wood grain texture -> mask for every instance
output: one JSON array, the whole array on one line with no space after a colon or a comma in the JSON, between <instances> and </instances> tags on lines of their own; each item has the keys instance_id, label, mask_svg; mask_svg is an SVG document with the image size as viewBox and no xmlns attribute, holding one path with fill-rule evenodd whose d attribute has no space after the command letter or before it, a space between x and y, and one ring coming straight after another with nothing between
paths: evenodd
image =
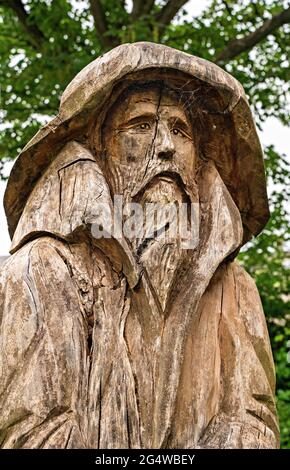
<instances>
[{"instance_id":1,"label":"wood grain texture","mask_svg":"<svg viewBox=\"0 0 290 470\"><path fill-rule=\"evenodd\" d=\"M9 258L0 276L1 349L1 447L6 448L154 448L272 448L278 445L278 428L274 397L275 377L270 345L261 304L253 280L234 262L220 263L239 245L242 235L240 218L215 168L204 168L202 198L208 195L203 207L204 223L210 230L205 232L198 249L191 260L186 259L173 284L165 312L161 310L144 271L136 288L130 288L123 272L111 263L110 257L86 239L67 242L46 235L28 242Z\"/></svg>"},{"instance_id":2,"label":"wood grain texture","mask_svg":"<svg viewBox=\"0 0 290 470\"><path fill-rule=\"evenodd\" d=\"M22 151L12 170L5 195L4 203L11 237L12 237L28 197L37 180L52 162L65 142L77 137L82 139L86 138L89 119L97 119L101 123L108 102L114 89L122 89L124 81L140 81L157 74L161 79L178 74L182 76L181 88L195 89L196 83L208 90L215 90L220 98L220 106L208 114L209 122L205 127L207 133L215 140L215 145L208 148L214 154L210 157L217 161L223 179L241 213L244 227L244 241L259 233L267 222L269 215L262 151L249 105L242 87L234 78L216 65L207 61L163 45L144 42L130 44L124 44L97 59L84 68L72 81L63 93L59 114L36 134ZM230 138L233 145L227 145Z\"/></svg>"},{"instance_id":3,"label":"wood grain texture","mask_svg":"<svg viewBox=\"0 0 290 470\"><path fill-rule=\"evenodd\" d=\"M13 255L1 278L1 447L6 448L146 448L155 447L176 448L276 448L278 441L278 428L274 397L274 369L264 317L256 289L246 273L234 263L219 268L201 298L197 309L189 311L190 321L186 333L177 320L164 322L152 319L150 306L142 283L137 291L128 289L125 279L120 280L102 253L88 248L87 244L68 245L47 236L29 243ZM160 338L161 325L166 328L167 334Z\"/></svg>"},{"instance_id":4,"label":"wood grain texture","mask_svg":"<svg viewBox=\"0 0 290 470\"><path fill-rule=\"evenodd\" d=\"M82 134L77 127L72 135L55 132L55 150L40 151L34 141L26 150L39 163L38 174L32 173L26 203L20 207L16 192L26 179L32 160L24 171L25 155L14 171L7 195L8 207L14 207L17 221L10 256L0 270L0 447L8 448L278 448L279 431L275 402L275 373L268 333L259 295L253 281L234 259L248 234L245 221L257 230L261 228L265 215L259 204L264 202L260 155L252 166L257 149L256 135L239 86L234 79L201 61L160 46L139 45L122 47L89 66L76 77L63 96L63 103L75 117L78 107L94 108L94 114L88 113ZM112 209L115 195L122 195L124 203L145 204L190 203L197 207L198 238L193 248L183 248L180 237L161 238L162 221L152 235L95 238L94 225L99 222L99 203L105 204ZM226 101L234 115L207 112L204 123L204 90L195 80L187 90L179 71L190 72L194 75L226 90L225 96L210 90L205 96L212 111ZM112 93L104 110L96 116L98 105L90 101L101 91L105 97L111 85L123 75L126 71L150 69L147 75L134 81L134 74ZM176 59L176 71L161 76L151 69L158 66L156 51L163 54L160 60L168 67ZM253 175L260 175L261 183L255 190L257 205L253 215L249 192ZM108 216L103 216L100 224L108 230ZM240 175L247 176L249 185L244 185ZM237 145L244 149L238 161ZM126 51L133 64L128 69ZM121 222L128 221L128 214L123 214Z\"/></svg>"}]
</instances>

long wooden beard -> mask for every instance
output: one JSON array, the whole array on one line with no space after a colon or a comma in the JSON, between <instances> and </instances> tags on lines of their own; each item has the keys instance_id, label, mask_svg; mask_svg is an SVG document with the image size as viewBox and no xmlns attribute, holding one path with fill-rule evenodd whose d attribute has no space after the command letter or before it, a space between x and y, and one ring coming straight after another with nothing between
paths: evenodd
<instances>
[{"instance_id":1,"label":"long wooden beard","mask_svg":"<svg viewBox=\"0 0 290 470\"><path fill-rule=\"evenodd\" d=\"M145 177L142 168L137 169L129 165L124 165L120 163L108 164L106 168L107 179L110 183L112 194L123 196L123 205L133 202L141 203L144 213L146 212L146 203L164 205L172 203L180 204L185 202L189 203L198 202L198 187L193 177L185 174L172 162L165 161L160 163L149 165ZM166 229L165 238L158 234L158 228L162 231L166 223L163 219L161 226L157 227L157 233L152 229L150 234L150 227L143 225L142 234L128 240L135 257L147 273L160 304L161 310L165 310L174 274L186 255L186 251L181 246L181 239L177 236L170 238L170 231ZM114 161L112 158L108 158L108 162ZM126 215L123 222L127 219Z\"/></svg>"},{"instance_id":2,"label":"long wooden beard","mask_svg":"<svg viewBox=\"0 0 290 470\"><path fill-rule=\"evenodd\" d=\"M157 176L154 180L144 192L141 201L144 212L147 204L157 204L161 207L171 204L176 204L176 213L165 213L159 220L155 221L154 227L150 227L150 223L145 219L146 223L144 229L144 234L142 238L132 241L133 248L139 259L143 267L146 271L157 296L162 310L165 310L174 275L184 258L186 250L183 249L182 242L179 232L179 213L178 209L180 204L186 202L190 202L189 197L175 180L166 176Z\"/></svg>"}]
</instances>

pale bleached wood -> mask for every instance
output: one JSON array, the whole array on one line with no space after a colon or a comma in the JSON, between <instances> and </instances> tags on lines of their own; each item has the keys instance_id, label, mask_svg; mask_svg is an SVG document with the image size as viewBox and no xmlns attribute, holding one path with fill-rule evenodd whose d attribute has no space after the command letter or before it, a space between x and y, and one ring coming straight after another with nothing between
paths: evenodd
<instances>
[{"instance_id":1,"label":"pale bleached wood","mask_svg":"<svg viewBox=\"0 0 290 470\"><path fill-rule=\"evenodd\" d=\"M6 256L1 256L0 259L0 265L3 264L8 257Z\"/></svg>"},{"instance_id":2,"label":"pale bleached wood","mask_svg":"<svg viewBox=\"0 0 290 470\"><path fill-rule=\"evenodd\" d=\"M192 85L204 86L208 89L215 90L220 97L220 104L217 110L213 109L213 117L218 122L209 123L205 126L206 134L210 133L214 145L210 145L211 157L216 160L219 170L241 213L245 232L245 241L262 230L269 217L262 151L247 99L240 83L218 66L210 62L163 45L145 42L125 44L115 48L86 66L72 81L63 93L59 114L38 132L22 151L12 170L4 201L10 234L12 237L28 197L38 178L53 161L64 141L74 139L76 135L85 137L90 119L102 120L104 116L104 105L109 99L114 89L120 90L125 82L140 81L158 74L161 79L174 75L182 79L179 85L184 90L190 91ZM229 138L233 142L229 146Z\"/></svg>"},{"instance_id":3,"label":"pale bleached wood","mask_svg":"<svg viewBox=\"0 0 290 470\"><path fill-rule=\"evenodd\" d=\"M252 233L261 228L266 214L260 154L256 154L252 172L253 154L258 148L253 125L241 88L233 78L206 62L162 46L140 45L122 47L89 66L75 78L63 96L63 111L77 115L79 107L98 111L97 103L89 101L100 92L108 98L110 87L122 76L129 57L133 61L126 73L149 68L145 84L132 75L110 97L105 108L98 116L87 114L85 129L69 138L55 132L57 147L44 157L34 140L27 148L39 163L38 181L34 175L12 241L12 254L0 270L0 447L6 448L278 448L279 432L275 402L275 373L268 333L259 295L253 281L233 259L249 233L243 224L251 219ZM93 226L98 217L98 203L106 203L113 209L113 196L121 194L126 202L139 202L143 207L149 202L169 203L191 202L198 206L199 235L193 249L183 249L179 237L164 240L156 232L152 238L94 238ZM189 110L187 98L176 93L176 85L204 98L196 79L187 90L181 70L223 90L224 96L208 93L208 106L230 97L231 116L207 113L207 129L197 116L201 111L198 99ZM10 183L6 203L19 212L19 199ZM160 78L155 69L160 64L174 66L176 71ZM249 196L252 175L259 175L261 183ZM253 194L258 195L257 212L252 212L250 200ZM237 142L240 138L242 162L237 160ZM26 157L11 176L14 183ZM28 164L22 183L27 180Z\"/></svg>"},{"instance_id":4,"label":"pale bleached wood","mask_svg":"<svg viewBox=\"0 0 290 470\"><path fill-rule=\"evenodd\" d=\"M213 274L222 259L239 244L242 234L239 215L215 169L206 167L201 178L210 197L203 208L206 218L215 220L210 232L206 232L192 263L185 261L186 273L175 281L182 286L176 287L168 304L166 316L152 317L146 277L142 276L137 290L126 289L126 281L121 272L113 271L108 257L87 242L70 244L47 237L29 242L12 256L0 278L2 319L1 349L2 371L1 434L3 447L90 447L94 448L137 447L231 448L276 447L278 432L273 394L274 390L273 364L263 312L253 283L240 267L230 262ZM49 418L52 409L55 417Z\"/></svg>"}]
</instances>

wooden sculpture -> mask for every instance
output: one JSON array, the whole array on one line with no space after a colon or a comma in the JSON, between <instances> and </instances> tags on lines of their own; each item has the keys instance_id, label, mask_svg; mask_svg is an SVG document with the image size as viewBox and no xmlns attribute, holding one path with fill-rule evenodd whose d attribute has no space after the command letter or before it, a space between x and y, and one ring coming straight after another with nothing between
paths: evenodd
<instances>
[{"instance_id":1,"label":"wooden sculpture","mask_svg":"<svg viewBox=\"0 0 290 470\"><path fill-rule=\"evenodd\" d=\"M91 63L77 75L64 92L58 116L40 130L22 151L12 171L5 196L5 206L12 242L11 255L0 268L0 397L0 442L2 448L275 448L280 444L275 402L275 375L270 343L260 299L253 280L235 260L240 247L263 228L269 218L262 153L247 100L240 84L216 65L165 46L148 43L137 43L120 46ZM112 209L117 195L122 196L123 205L132 203L144 208L146 204L192 204L197 210L195 233L199 234L193 247L184 247L179 236L164 239L168 221L150 235L145 231L139 236L109 234L109 220L104 215L100 222L100 203ZM104 236L95 237L95 228L104 231Z\"/></svg>"}]
</instances>

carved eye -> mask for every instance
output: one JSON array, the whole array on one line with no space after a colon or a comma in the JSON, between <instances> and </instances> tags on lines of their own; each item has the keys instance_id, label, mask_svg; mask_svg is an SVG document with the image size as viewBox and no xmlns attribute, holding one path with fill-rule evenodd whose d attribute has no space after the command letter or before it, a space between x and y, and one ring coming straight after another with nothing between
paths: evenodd
<instances>
[{"instance_id":1,"label":"carved eye","mask_svg":"<svg viewBox=\"0 0 290 470\"><path fill-rule=\"evenodd\" d=\"M172 131L174 135L178 135L184 137L185 137L185 134L178 128L173 128Z\"/></svg>"},{"instance_id":2,"label":"carved eye","mask_svg":"<svg viewBox=\"0 0 290 470\"><path fill-rule=\"evenodd\" d=\"M146 122L140 124L139 125L138 127L142 130L149 130L150 128L150 124Z\"/></svg>"}]
</instances>

